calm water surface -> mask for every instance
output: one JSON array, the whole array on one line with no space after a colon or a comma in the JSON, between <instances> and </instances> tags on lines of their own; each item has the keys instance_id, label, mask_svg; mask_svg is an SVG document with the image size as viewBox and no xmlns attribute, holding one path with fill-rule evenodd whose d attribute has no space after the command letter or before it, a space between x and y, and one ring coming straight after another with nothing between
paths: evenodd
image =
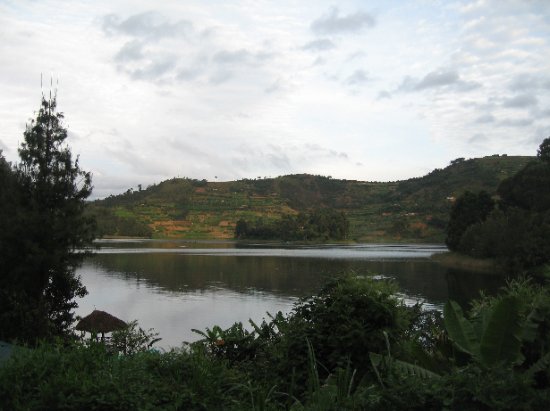
<instances>
[{"instance_id":1,"label":"calm water surface","mask_svg":"<svg viewBox=\"0 0 550 411\"><path fill-rule=\"evenodd\" d=\"M326 278L345 272L353 272L393 278L399 285L403 298L410 303L421 301L429 308L440 308L449 297L464 304L483 290L491 294L504 283L501 277L448 269L428 259L432 254L447 251L443 245L395 245L373 244L306 246L283 246L279 244L241 244L233 242L207 242L140 240L101 240L97 254L87 259L77 272L90 294L80 301L77 315L87 315L95 308L109 312L126 321L137 319L142 328L154 328L163 339L157 346L167 348L200 338L190 330L219 325L224 329L237 321L247 322L249 318L260 322L266 313L289 312L298 298L315 293Z\"/></svg>"}]
</instances>

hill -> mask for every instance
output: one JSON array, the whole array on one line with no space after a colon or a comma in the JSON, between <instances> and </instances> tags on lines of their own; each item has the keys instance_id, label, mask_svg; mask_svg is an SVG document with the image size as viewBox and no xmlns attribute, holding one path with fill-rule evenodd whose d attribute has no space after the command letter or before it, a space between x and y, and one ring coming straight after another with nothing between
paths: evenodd
<instances>
[{"instance_id":1,"label":"hill","mask_svg":"<svg viewBox=\"0 0 550 411\"><path fill-rule=\"evenodd\" d=\"M173 178L139 191L130 189L125 193L89 203L88 212L96 215L101 235L124 236L140 236L157 238L224 239L232 238L236 222L241 218L250 221L261 219L265 221L278 220L284 215L321 207L333 208L345 213L350 223L350 239L360 241L409 241L442 242L451 204L457 196L467 190L475 191L484 190L494 194L499 183L504 179L513 175L528 163L534 157L496 155L482 158L453 160L447 168L434 170L425 176L397 182L367 182L301 174L262 179L246 179L229 182L213 182L184 178Z\"/></svg>"}]
</instances>

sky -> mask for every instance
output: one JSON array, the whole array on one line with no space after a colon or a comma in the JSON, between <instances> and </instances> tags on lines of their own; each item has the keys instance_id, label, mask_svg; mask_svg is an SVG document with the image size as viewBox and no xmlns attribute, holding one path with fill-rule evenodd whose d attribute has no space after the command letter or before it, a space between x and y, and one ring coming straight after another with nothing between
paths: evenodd
<instances>
[{"instance_id":1,"label":"sky","mask_svg":"<svg viewBox=\"0 0 550 411\"><path fill-rule=\"evenodd\" d=\"M410 1L239 0L231 1L70 0L0 0L0 149L9 161L15 162L26 125L39 108L42 93L49 94L51 79L69 134L67 143L79 158L81 168L93 173L94 199L178 177L223 181L304 173L367 181L392 181L422 176L458 157L470 158L496 154L535 155L537 147L550 133L550 0Z\"/></svg>"}]
</instances>

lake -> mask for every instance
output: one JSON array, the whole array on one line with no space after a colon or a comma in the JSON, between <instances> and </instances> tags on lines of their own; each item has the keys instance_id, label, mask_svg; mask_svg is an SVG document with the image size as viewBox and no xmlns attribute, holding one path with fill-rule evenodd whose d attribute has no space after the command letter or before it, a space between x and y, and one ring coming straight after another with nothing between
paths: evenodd
<instances>
[{"instance_id":1,"label":"lake","mask_svg":"<svg viewBox=\"0 0 550 411\"><path fill-rule=\"evenodd\" d=\"M94 309L104 310L126 321L137 319L143 329L154 328L163 340L156 345L165 348L181 345L181 341L193 341L200 337L190 329L203 329L217 325L225 329L238 320L247 325L249 318L260 322L267 313L288 312L299 298L316 292L327 278L345 272L391 278L399 285L400 295L407 303L422 302L428 308L441 309L446 300L453 299L464 305L482 290L492 294L505 283L503 277L446 268L430 260L430 255L447 251L443 245L371 244L297 246L264 243L260 244L245 244L228 241L105 240L100 240L96 256L88 257L77 271L90 294L79 300L78 315L87 315Z\"/></svg>"}]
</instances>

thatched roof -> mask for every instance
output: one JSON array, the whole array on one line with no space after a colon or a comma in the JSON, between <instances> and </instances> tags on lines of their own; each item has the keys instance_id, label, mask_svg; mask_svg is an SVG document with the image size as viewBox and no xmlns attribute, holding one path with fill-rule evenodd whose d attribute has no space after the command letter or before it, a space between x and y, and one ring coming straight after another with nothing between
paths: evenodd
<instances>
[{"instance_id":1,"label":"thatched roof","mask_svg":"<svg viewBox=\"0 0 550 411\"><path fill-rule=\"evenodd\" d=\"M108 313L104 311L94 310L91 314L81 319L76 326L76 330L82 331L106 333L113 331L122 329L126 327L127 323Z\"/></svg>"}]
</instances>

